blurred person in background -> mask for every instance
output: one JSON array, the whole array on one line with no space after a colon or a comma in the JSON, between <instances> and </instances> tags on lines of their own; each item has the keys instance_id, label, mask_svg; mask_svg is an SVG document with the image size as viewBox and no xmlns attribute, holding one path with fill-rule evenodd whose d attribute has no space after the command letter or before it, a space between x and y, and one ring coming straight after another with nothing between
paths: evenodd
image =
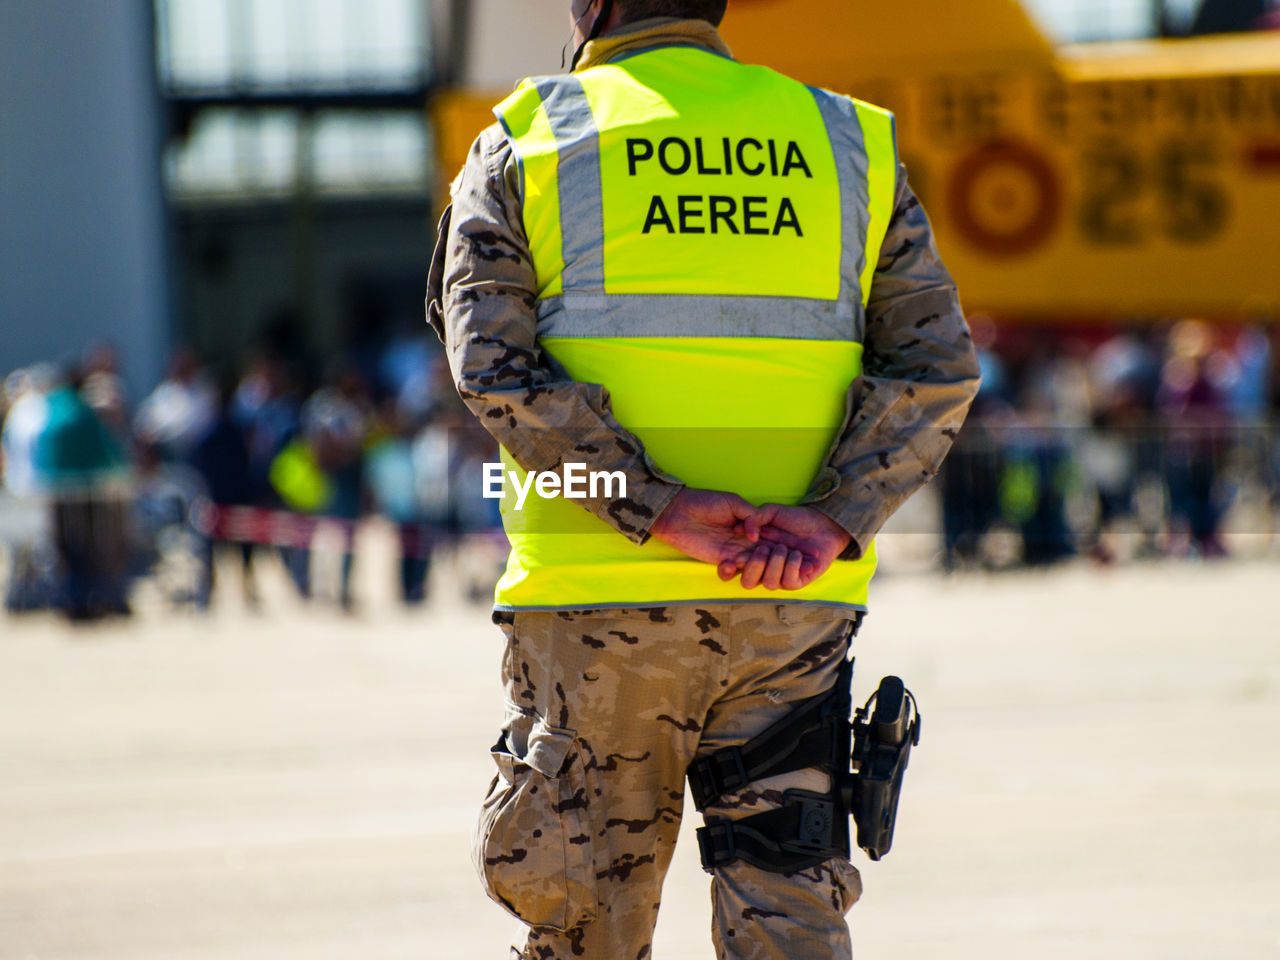
<instances>
[{"instance_id":1,"label":"blurred person in background","mask_svg":"<svg viewBox=\"0 0 1280 960\"><path fill-rule=\"evenodd\" d=\"M1162 340L1151 326L1141 329L1136 325L1106 338L1093 349L1086 362L1091 392L1096 397L1109 398L1123 393L1125 406L1148 412L1153 410L1160 383L1163 351Z\"/></svg>"},{"instance_id":2,"label":"blurred person in background","mask_svg":"<svg viewBox=\"0 0 1280 960\"><path fill-rule=\"evenodd\" d=\"M1225 385L1229 410L1236 423L1256 427L1264 422L1268 414L1273 384L1273 369L1276 359L1266 329L1258 324L1250 324L1240 331L1229 354L1230 362Z\"/></svg>"},{"instance_id":3,"label":"blurred person in background","mask_svg":"<svg viewBox=\"0 0 1280 960\"><path fill-rule=\"evenodd\" d=\"M119 357L114 347L107 343L101 342L92 345L85 352L82 366L84 386L82 392L85 400L102 422L122 444L128 442L130 428L127 389L120 372Z\"/></svg>"},{"instance_id":4,"label":"blurred person in background","mask_svg":"<svg viewBox=\"0 0 1280 960\"><path fill-rule=\"evenodd\" d=\"M1231 417L1225 389L1228 365L1214 343L1210 328L1201 320L1182 320L1171 330L1156 403L1168 438L1165 454L1171 526L1168 550L1175 555L1197 554L1208 559L1227 555L1218 530L1226 507L1220 478L1230 438Z\"/></svg>"},{"instance_id":5,"label":"blurred person in background","mask_svg":"<svg viewBox=\"0 0 1280 960\"><path fill-rule=\"evenodd\" d=\"M287 498L277 491L271 479L272 466L298 435L300 404L294 375L278 352L270 347L261 347L250 357L232 400L232 416L246 434L249 448L249 483L251 504L261 509L277 509L288 505ZM309 554L301 551L310 538L300 527L296 542L275 544L295 586L304 598L310 595ZM315 509L324 496L308 498L309 508ZM248 544L250 554L256 551L256 544Z\"/></svg>"},{"instance_id":6,"label":"blurred person in background","mask_svg":"<svg viewBox=\"0 0 1280 960\"><path fill-rule=\"evenodd\" d=\"M968 417L959 431L951 451L941 466L939 478L943 515L943 569L949 571L980 560L982 538L999 516L999 455L992 427L1009 407L1012 388L1006 366L996 350L997 329L993 320L984 314L969 318L971 334L981 374L981 383Z\"/></svg>"},{"instance_id":7,"label":"blurred person in background","mask_svg":"<svg viewBox=\"0 0 1280 960\"><path fill-rule=\"evenodd\" d=\"M0 429L0 477L3 481L0 506L3 510L3 541L9 552L8 579L5 592L5 609L15 613L44 609L55 604L58 586L55 577L56 558L47 540L45 505L41 502L46 493L36 466L37 442L48 418L47 392L56 380L56 373L47 365L37 365L30 368L14 371L4 381L5 414Z\"/></svg>"},{"instance_id":8,"label":"blurred person in background","mask_svg":"<svg viewBox=\"0 0 1280 960\"><path fill-rule=\"evenodd\" d=\"M1208 377L1221 394L1226 415L1215 441L1215 475L1213 500L1222 515L1219 524L1225 534L1228 523L1255 533L1266 522L1261 512L1268 510L1275 485L1271 470L1273 458L1267 420L1269 409L1274 358L1267 332L1256 324L1249 324L1237 330L1218 334L1207 364ZM1238 505L1244 512L1228 519Z\"/></svg>"},{"instance_id":9,"label":"blurred person in background","mask_svg":"<svg viewBox=\"0 0 1280 960\"><path fill-rule=\"evenodd\" d=\"M455 445L453 435L454 431L470 425L470 415L455 404L438 407L414 435L412 453L419 501L426 516L430 517L439 540L446 543L458 534L451 477Z\"/></svg>"},{"instance_id":10,"label":"blurred person in background","mask_svg":"<svg viewBox=\"0 0 1280 960\"><path fill-rule=\"evenodd\" d=\"M109 615L129 615L131 611L126 598L129 546L127 509L129 467L124 452L81 395L82 379L78 371L66 374L47 396L47 415L36 440L35 464L39 485L50 494L53 535L60 561L62 581L60 606L70 619L81 622Z\"/></svg>"},{"instance_id":11,"label":"blurred person in background","mask_svg":"<svg viewBox=\"0 0 1280 960\"><path fill-rule=\"evenodd\" d=\"M1083 346L1073 341L1052 344L1039 340L1020 379L1021 387L1017 403L1007 416L1002 430L1000 503L1005 520L1018 529L1023 542L1023 562L1033 565L1052 563L1073 555L1075 550L1067 515L1067 502L1076 485L1075 456L1091 407Z\"/></svg>"},{"instance_id":12,"label":"blurred person in background","mask_svg":"<svg viewBox=\"0 0 1280 960\"><path fill-rule=\"evenodd\" d=\"M286 526L272 525L273 535L284 537L277 544L281 558L300 597L308 599L312 598L311 549L315 524L310 518L318 516L328 509L334 498L333 485L309 437L301 431L291 439L270 462L268 476L269 485L277 502L273 506L301 515L300 521Z\"/></svg>"},{"instance_id":13,"label":"blurred person in background","mask_svg":"<svg viewBox=\"0 0 1280 960\"><path fill-rule=\"evenodd\" d=\"M218 398L217 385L204 370L194 352L186 347L178 349L171 361L168 374L141 403L134 419L134 430L139 440L157 446L167 459L186 460L195 441L208 429L217 414Z\"/></svg>"},{"instance_id":14,"label":"blurred person in background","mask_svg":"<svg viewBox=\"0 0 1280 960\"><path fill-rule=\"evenodd\" d=\"M139 440L134 443L134 468L130 539L130 570L133 577L152 576L163 600L176 607L198 602L203 551L203 539L194 522L195 512L201 502L205 487L198 474L188 463L167 459L158 445Z\"/></svg>"},{"instance_id":15,"label":"blurred person in background","mask_svg":"<svg viewBox=\"0 0 1280 960\"><path fill-rule=\"evenodd\" d=\"M1109 536L1113 528L1137 525L1137 557L1155 557L1161 554L1160 538L1165 526L1163 496L1158 493L1164 487L1164 442L1155 413L1156 399L1160 386L1165 334L1153 323L1135 324L1101 341L1089 356L1087 366L1093 403L1092 430L1082 454L1084 472L1094 485L1098 502L1098 512L1088 537L1090 553L1104 564L1117 557ZM1158 492L1154 505L1144 492Z\"/></svg>"},{"instance_id":16,"label":"blurred person in background","mask_svg":"<svg viewBox=\"0 0 1280 960\"><path fill-rule=\"evenodd\" d=\"M1272 530L1280 533L1280 324L1273 323L1265 328L1271 362L1267 377L1269 388L1268 418L1262 427L1260 442L1264 449L1262 460L1265 487L1269 492Z\"/></svg>"},{"instance_id":17,"label":"blurred person in background","mask_svg":"<svg viewBox=\"0 0 1280 960\"><path fill-rule=\"evenodd\" d=\"M1017 406L1005 411L995 435L999 442L999 476L998 499L1002 518L1018 532L1022 542L1021 562L1031 565L1050 564L1072 556L1074 548L1066 514L1066 501L1074 481L1074 463L1065 432L1055 421L1052 392L1027 386Z\"/></svg>"},{"instance_id":18,"label":"blurred person in background","mask_svg":"<svg viewBox=\"0 0 1280 960\"><path fill-rule=\"evenodd\" d=\"M474 428L472 418L458 399L446 374L449 393L443 401L433 406L432 411L414 437L411 451L417 488L417 500L432 532L432 565L438 567L442 556L447 554L455 567L467 561L466 550L462 548L463 534L459 520L459 492L455 487L454 477L460 445L464 444L460 431Z\"/></svg>"},{"instance_id":19,"label":"blurred person in background","mask_svg":"<svg viewBox=\"0 0 1280 960\"><path fill-rule=\"evenodd\" d=\"M1112 563L1117 557L1111 538L1112 531L1135 516L1138 473L1134 449L1149 421L1149 412L1142 406L1139 386L1135 380L1129 358L1123 356L1128 347L1121 335L1105 341L1095 348L1088 360L1090 391L1092 397L1090 426L1078 449L1079 464L1085 480L1092 488L1096 501L1096 514L1085 536L1086 548L1093 558L1103 563Z\"/></svg>"},{"instance_id":20,"label":"blurred person in background","mask_svg":"<svg viewBox=\"0 0 1280 960\"><path fill-rule=\"evenodd\" d=\"M338 601L343 610L350 612L354 607L351 585L354 566L355 527L362 510L364 449L373 413L369 392L355 365L341 360L330 375L327 384L313 394L302 407L300 419L303 440L309 447L314 461L327 477L328 495L324 504L315 511L339 521L342 537L342 550Z\"/></svg>"},{"instance_id":21,"label":"blurred person in background","mask_svg":"<svg viewBox=\"0 0 1280 960\"><path fill-rule=\"evenodd\" d=\"M3 482L7 490L16 497L24 499L36 498L44 492L36 467L36 446L49 414L47 393L57 380L56 373L47 365L39 365L32 368L14 371L4 380L4 391L7 410L0 433L0 449L3 455Z\"/></svg>"},{"instance_id":22,"label":"blurred person in background","mask_svg":"<svg viewBox=\"0 0 1280 960\"><path fill-rule=\"evenodd\" d=\"M446 357L437 346L430 353L425 363L408 378L397 395L397 403L402 410L420 422L435 416L442 410L457 403L457 398L453 387Z\"/></svg>"},{"instance_id":23,"label":"blurred person in background","mask_svg":"<svg viewBox=\"0 0 1280 960\"><path fill-rule=\"evenodd\" d=\"M425 413L430 406L432 359L439 351L432 347L419 322L412 318L402 317L396 321L393 333L378 354L377 381L381 389L392 396L400 407L416 414Z\"/></svg>"},{"instance_id":24,"label":"blurred person in background","mask_svg":"<svg viewBox=\"0 0 1280 960\"><path fill-rule=\"evenodd\" d=\"M285 362L271 351L264 351L256 354L249 362L233 396L232 411L234 417L248 435L253 486L257 500L263 506L271 505L268 473L273 460L298 433L301 404L294 377Z\"/></svg>"},{"instance_id":25,"label":"blurred person in background","mask_svg":"<svg viewBox=\"0 0 1280 960\"><path fill-rule=\"evenodd\" d=\"M477 427L467 410L455 404L448 407L443 419L448 429L449 453L446 484L450 522L456 545L455 553L465 596L472 603L489 602L508 556L509 546L504 533L499 499L484 498L483 465L498 461L498 447L490 433Z\"/></svg>"},{"instance_id":26,"label":"blurred person in background","mask_svg":"<svg viewBox=\"0 0 1280 960\"><path fill-rule=\"evenodd\" d=\"M219 527L225 527L223 519L228 508L249 507L256 499L251 463L248 431L234 414L235 385L226 382L220 389L220 401L215 419L193 445L190 460L192 468L199 474L214 524L214 529L204 531L202 542L202 568L195 602L200 609L209 608L216 583L216 564L218 556L225 552L235 553L239 561L242 597L247 608L256 609L260 603L253 570L253 545L248 542L233 542L219 536Z\"/></svg>"},{"instance_id":27,"label":"blurred person in background","mask_svg":"<svg viewBox=\"0 0 1280 960\"><path fill-rule=\"evenodd\" d=\"M365 467L370 494L376 510L396 525L400 597L407 606L417 606L425 600L435 534L421 494L421 486L414 455L415 424L413 418L399 406L394 398L388 396L379 410L378 426L366 452Z\"/></svg>"}]
</instances>

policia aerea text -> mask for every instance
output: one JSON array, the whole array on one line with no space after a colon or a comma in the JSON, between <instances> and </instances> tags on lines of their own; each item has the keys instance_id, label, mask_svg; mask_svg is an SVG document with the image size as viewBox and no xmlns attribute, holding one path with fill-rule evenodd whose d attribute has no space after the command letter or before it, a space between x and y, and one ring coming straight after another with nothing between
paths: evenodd
<instances>
[{"instance_id":1,"label":"policia aerea text","mask_svg":"<svg viewBox=\"0 0 1280 960\"><path fill-rule=\"evenodd\" d=\"M718 165L708 162L702 137L694 137L692 146L679 136L669 136L656 145L649 139L633 137L626 140L628 174L634 178L644 172L643 162L656 159L658 167L671 178L693 172L702 177L734 175L736 155L738 171L745 177L802 175L813 178L799 146L794 140L787 142L781 151L773 138L762 141L748 136L735 142L728 136L719 139L724 151ZM642 232L665 227L667 232L696 233L725 231L736 234L777 235L786 229L801 237L803 233L791 198L783 195L778 201L776 213L769 211L769 197L683 194L665 198L656 192L649 201ZM677 211L676 221L672 219L669 209Z\"/></svg>"},{"instance_id":2,"label":"policia aerea text","mask_svg":"<svg viewBox=\"0 0 1280 960\"><path fill-rule=\"evenodd\" d=\"M635 177L640 170L642 162L656 158L665 174L679 176L692 171L700 175L734 175L734 155L737 159L737 170L749 178L766 174L785 177L796 171L812 179L812 175L795 140L787 142L779 165L780 150L776 141L769 139L764 143L750 136L735 141L727 136L719 140L724 148L720 167L707 163L702 137L693 137L693 148L683 138L672 136L660 140L655 154L655 145L650 139L630 137L626 141L629 174ZM759 155L767 149L767 162Z\"/></svg>"},{"instance_id":3,"label":"policia aerea text","mask_svg":"<svg viewBox=\"0 0 1280 960\"><path fill-rule=\"evenodd\" d=\"M475 830L474 859L489 895L525 923L514 948L517 957L610 960L647 956L688 785L707 823L698 833L704 867L710 872L718 957L847 958L851 948L844 915L862 889L850 857L852 812L859 845L875 858L888 849L902 772L919 728L909 693L889 677L850 729L850 642L863 618L876 561L873 537L888 516L938 469L977 389L978 368L954 288L896 155L892 116L879 108L734 60L717 31L726 0L573 0L573 72L526 80L499 106L455 183L429 276L428 319L444 340L460 395L502 446L507 470L544 473L571 463L626 478L625 488L574 499L530 497L520 512L503 505L512 555L497 589L494 618L505 634L506 715L491 753L497 769Z\"/></svg>"}]
</instances>

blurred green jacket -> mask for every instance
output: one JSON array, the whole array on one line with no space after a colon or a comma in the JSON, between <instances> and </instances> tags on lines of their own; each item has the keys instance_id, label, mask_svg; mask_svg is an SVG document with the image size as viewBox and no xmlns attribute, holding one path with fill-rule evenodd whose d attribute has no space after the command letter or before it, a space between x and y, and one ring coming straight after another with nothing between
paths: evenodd
<instances>
[{"instance_id":1,"label":"blurred green jacket","mask_svg":"<svg viewBox=\"0 0 1280 960\"><path fill-rule=\"evenodd\" d=\"M55 388L47 397L47 420L36 442L35 453L35 468L43 486L52 494L94 493L113 481L123 479L127 471L127 462L119 446L99 419L72 385Z\"/></svg>"}]
</instances>

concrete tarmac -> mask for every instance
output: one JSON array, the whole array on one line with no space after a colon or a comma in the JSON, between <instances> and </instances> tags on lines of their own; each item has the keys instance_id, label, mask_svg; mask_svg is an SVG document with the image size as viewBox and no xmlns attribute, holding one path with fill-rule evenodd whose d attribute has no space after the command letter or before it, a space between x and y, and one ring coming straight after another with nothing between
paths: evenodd
<instances>
[{"instance_id":1,"label":"concrete tarmac","mask_svg":"<svg viewBox=\"0 0 1280 960\"><path fill-rule=\"evenodd\" d=\"M514 922L482 894L467 853L476 806L493 772L487 751L500 721L499 635L483 610L456 599L446 570L427 609L405 613L391 602L389 558L361 569L366 606L350 618L323 604L304 609L268 564L264 612L254 615L226 595L210 617L168 612L145 596L133 622L74 630L50 618L0 619L0 960L403 960L504 957ZM1152 565L1107 571L1085 566L995 576L904 574L879 578L858 649L855 697L865 697L885 672L906 677L924 708L923 742L912 758L894 851L878 865L855 852L867 892L850 914L856 957L901 960L1079 960L1274 960L1280 953L1280 636L1273 610L1280 570L1274 562ZM651 956L664 960L710 959L708 879L698 867L691 802Z\"/></svg>"}]
</instances>

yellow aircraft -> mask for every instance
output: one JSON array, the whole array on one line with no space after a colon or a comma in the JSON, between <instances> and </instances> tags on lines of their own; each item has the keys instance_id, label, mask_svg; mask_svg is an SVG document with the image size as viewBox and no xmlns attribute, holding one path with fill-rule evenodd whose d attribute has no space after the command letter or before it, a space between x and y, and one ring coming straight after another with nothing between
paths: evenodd
<instances>
[{"instance_id":1,"label":"yellow aircraft","mask_svg":"<svg viewBox=\"0 0 1280 960\"><path fill-rule=\"evenodd\" d=\"M1227 321L1280 316L1280 32L1053 48L1016 0L911 0L902 4L856 0L731 0L722 33L738 59L772 66L801 80L886 106L896 113L902 158L933 222L943 257L958 281L966 307L1011 320L1111 320L1129 317L1198 315ZM434 111L443 171L458 170L471 139L490 119L486 111L504 92L455 91L438 100Z\"/></svg>"}]
</instances>

